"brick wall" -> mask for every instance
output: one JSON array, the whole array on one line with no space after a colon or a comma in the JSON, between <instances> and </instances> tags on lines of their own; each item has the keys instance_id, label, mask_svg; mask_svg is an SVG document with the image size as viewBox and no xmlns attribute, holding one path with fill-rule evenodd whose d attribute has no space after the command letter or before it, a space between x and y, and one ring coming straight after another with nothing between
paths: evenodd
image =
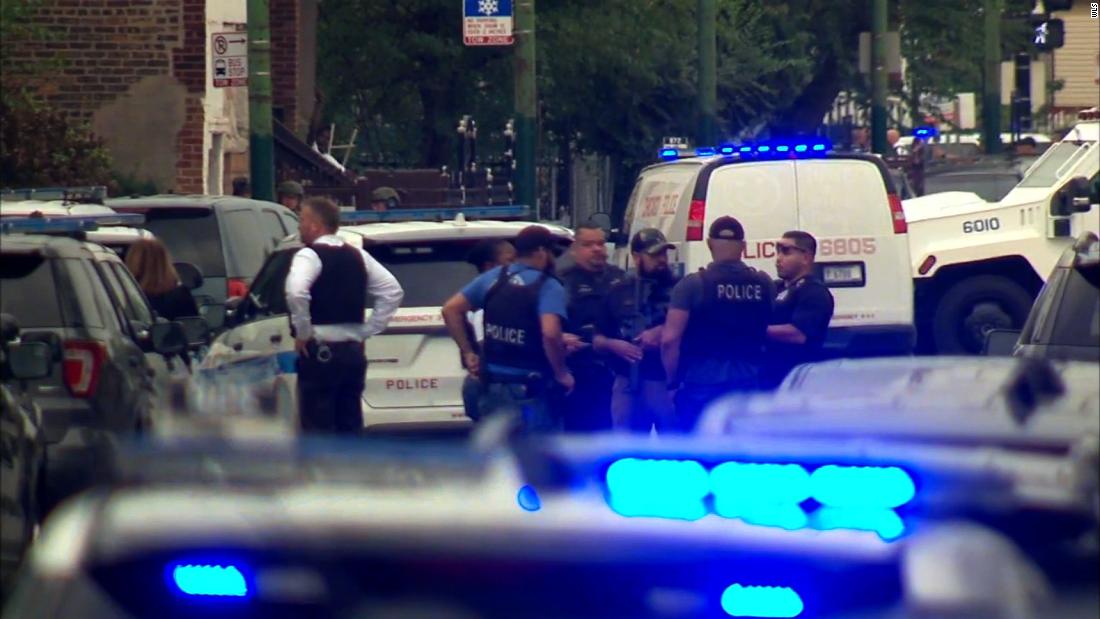
<instances>
[{"instance_id":1,"label":"brick wall","mask_svg":"<svg viewBox=\"0 0 1100 619\"><path fill-rule=\"evenodd\" d=\"M186 89L185 123L179 137L176 191L202 191L202 118L201 101L205 77L204 61L205 45L205 0L44 0L33 19L52 33L48 40L22 44L11 55L30 60L60 60L59 67L37 83L37 90L51 104L81 120L89 120L96 111L127 93L131 87L144 79L157 76L174 76Z\"/></svg>"},{"instance_id":2,"label":"brick wall","mask_svg":"<svg viewBox=\"0 0 1100 619\"><path fill-rule=\"evenodd\" d=\"M300 19L300 0L270 0L270 20L272 47L271 56L272 67L273 111L292 132L303 138L307 127L303 126L305 122L298 118L298 100L299 78L298 63L301 51L301 39L299 35Z\"/></svg>"}]
</instances>

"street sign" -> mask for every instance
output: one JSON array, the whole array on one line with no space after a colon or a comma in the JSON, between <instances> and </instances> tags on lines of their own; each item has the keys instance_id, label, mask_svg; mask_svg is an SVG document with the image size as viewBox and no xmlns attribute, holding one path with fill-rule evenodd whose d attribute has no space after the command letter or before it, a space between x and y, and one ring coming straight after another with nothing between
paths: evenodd
<instances>
[{"instance_id":1,"label":"street sign","mask_svg":"<svg viewBox=\"0 0 1100 619\"><path fill-rule=\"evenodd\" d=\"M464 44L468 46L504 46L514 44L513 25L513 0L463 0L464 4L463 17L463 32Z\"/></svg>"},{"instance_id":2,"label":"street sign","mask_svg":"<svg viewBox=\"0 0 1100 619\"><path fill-rule=\"evenodd\" d=\"M243 32L212 33L211 43L213 86L217 88L241 86L246 86L248 77L247 34Z\"/></svg>"}]
</instances>

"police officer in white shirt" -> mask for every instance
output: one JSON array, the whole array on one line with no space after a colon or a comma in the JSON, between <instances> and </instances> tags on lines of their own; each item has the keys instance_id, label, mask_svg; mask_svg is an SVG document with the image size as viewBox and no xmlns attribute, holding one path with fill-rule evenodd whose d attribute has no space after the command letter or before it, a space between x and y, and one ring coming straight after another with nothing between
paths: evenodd
<instances>
[{"instance_id":1,"label":"police officer in white shirt","mask_svg":"<svg viewBox=\"0 0 1100 619\"><path fill-rule=\"evenodd\" d=\"M297 358L299 414L302 432L358 433L363 425L360 399L365 385L366 360L364 350L364 339L383 331L401 303L404 291L392 274L363 250L347 245L335 234L339 225L340 209L327 198L311 198L303 203L298 232L305 247L295 253L285 287ZM364 322L367 293L375 299L371 318Z\"/></svg>"}]
</instances>

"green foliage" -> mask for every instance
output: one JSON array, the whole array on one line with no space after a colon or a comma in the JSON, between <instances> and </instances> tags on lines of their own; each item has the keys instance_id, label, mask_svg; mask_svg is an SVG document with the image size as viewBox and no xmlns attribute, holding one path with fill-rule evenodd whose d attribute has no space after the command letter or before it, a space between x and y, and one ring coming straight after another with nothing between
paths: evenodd
<instances>
[{"instance_id":1,"label":"green foliage","mask_svg":"<svg viewBox=\"0 0 1100 619\"><path fill-rule=\"evenodd\" d=\"M21 90L11 91L0 92L0 115L4 120L0 129L0 185L8 187L84 185L106 184L111 178L109 157L101 141L83 124L77 124L63 114L36 101Z\"/></svg>"}]
</instances>

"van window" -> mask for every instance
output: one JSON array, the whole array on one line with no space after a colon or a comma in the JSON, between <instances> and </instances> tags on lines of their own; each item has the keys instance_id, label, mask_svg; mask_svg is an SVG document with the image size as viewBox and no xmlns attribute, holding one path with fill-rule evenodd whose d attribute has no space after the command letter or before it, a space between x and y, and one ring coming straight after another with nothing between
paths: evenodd
<instances>
[{"instance_id":1,"label":"van window","mask_svg":"<svg viewBox=\"0 0 1100 619\"><path fill-rule=\"evenodd\" d=\"M0 262L0 310L15 317L21 328L56 327L61 326L62 322L53 273L49 262L40 256L29 254L5 254Z\"/></svg>"},{"instance_id":2,"label":"van window","mask_svg":"<svg viewBox=\"0 0 1100 619\"><path fill-rule=\"evenodd\" d=\"M221 237L216 217L211 209L182 208L178 209L158 209L147 209L145 227L164 242L172 256L173 262L188 262L197 266L205 277L226 277L225 259L223 255Z\"/></svg>"},{"instance_id":3,"label":"van window","mask_svg":"<svg viewBox=\"0 0 1100 619\"><path fill-rule=\"evenodd\" d=\"M1017 187L1024 188L1039 188L1052 187L1073 168L1073 164L1088 151L1090 144L1079 145L1071 142L1060 142L1054 146L1038 161L1030 168Z\"/></svg>"},{"instance_id":4,"label":"van window","mask_svg":"<svg viewBox=\"0 0 1100 619\"><path fill-rule=\"evenodd\" d=\"M226 244L226 271L228 277L252 278L263 264L265 253L274 247L266 228L261 226L261 222L257 220L257 213L249 208L222 212L222 229L228 240Z\"/></svg>"},{"instance_id":5,"label":"van window","mask_svg":"<svg viewBox=\"0 0 1100 619\"><path fill-rule=\"evenodd\" d=\"M886 186L880 170L870 162L852 159L798 161L796 167L797 173L799 228L810 232L818 237L826 237L893 233L892 223Z\"/></svg>"},{"instance_id":6,"label":"van window","mask_svg":"<svg viewBox=\"0 0 1100 619\"><path fill-rule=\"evenodd\" d=\"M784 232L798 227L798 199L796 191L796 178L794 165L789 160L725 165L715 170L710 179L707 194L706 225L721 216L730 215L738 219L744 226L749 243L746 248L746 260L765 259L770 263L774 263L774 247L770 244L765 246L757 243L779 239Z\"/></svg>"}]
</instances>

